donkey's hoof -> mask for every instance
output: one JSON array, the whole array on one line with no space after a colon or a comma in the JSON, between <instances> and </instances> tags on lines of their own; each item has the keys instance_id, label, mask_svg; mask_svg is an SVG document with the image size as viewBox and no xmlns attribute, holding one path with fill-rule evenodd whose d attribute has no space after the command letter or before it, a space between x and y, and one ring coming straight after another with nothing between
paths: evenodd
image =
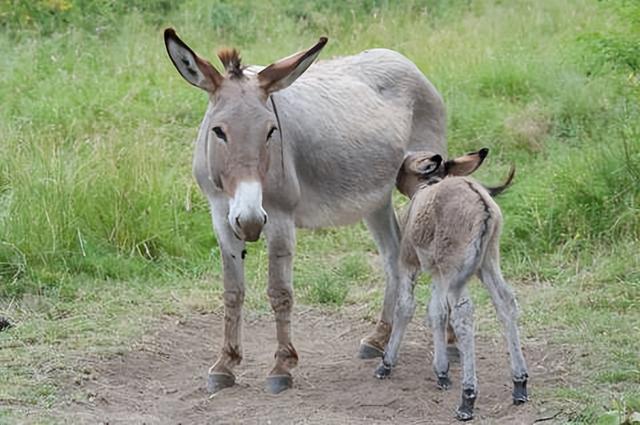
<instances>
[{"instance_id":1,"label":"donkey's hoof","mask_svg":"<svg viewBox=\"0 0 640 425\"><path fill-rule=\"evenodd\" d=\"M459 363L460 361L460 352L457 347L453 345L450 345L446 347L447 357L450 362L454 362Z\"/></svg>"},{"instance_id":2,"label":"donkey's hoof","mask_svg":"<svg viewBox=\"0 0 640 425\"><path fill-rule=\"evenodd\" d=\"M207 389L209 393L215 393L223 389L233 386L235 383L235 376L223 373L218 373L214 372L208 374Z\"/></svg>"},{"instance_id":3,"label":"donkey's hoof","mask_svg":"<svg viewBox=\"0 0 640 425\"><path fill-rule=\"evenodd\" d=\"M466 409L461 406L456 411L456 419L460 421L468 421L473 419L473 410L471 409Z\"/></svg>"},{"instance_id":4,"label":"donkey's hoof","mask_svg":"<svg viewBox=\"0 0 640 425\"><path fill-rule=\"evenodd\" d=\"M386 365L383 361L374 372L374 376L379 379L385 379L391 376L392 367L390 365Z\"/></svg>"},{"instance_id":5,"label":"donkey's hoof","mask_svg":"<svg viewBox=\"0 0 640 425\"><path fill-rule=\"evenodd\" d=\"M513 405L520 405L526 403L528 400L528 395L526 386L527 382L526 379L523 381L514 381L514 388L512 393L513 399Z\"/></svg>"},{"instance_id":6,"label":"donkey's hoof","mask_svg":"<svg viewBox=\"0 0 640 425\"><path fill-rule=\"evenodd\" d=\"M273 394L277 394L281 392L291 388L293 384L293 378L289 375L273 375L266 378L265 388L269 393Z\"/></svg>"},{"instance_id":7,"label":"donkey's hoof","mask_svg":"<svg viewBox=\"0 0 640 425\"><path fill-rule=\"evenodd\" d=\"M363 359L372 359L376 358L383 357L384 351L376 347L365 342L361 342L358 354L358 358Z\"/></svg>"},{"instance_id":8,"label":"donkey's hoof","mask_svg":"<svg viewBox=\"0 0 640 425\"><path fill-rule=\"evenodd\" d=\"M475 401L477 397L477 393L475 389L471 388L463 390L462 395L462 400L460 405L456 411L456 418L460 421L467 421L473 419L473 413Z\"/></svg>"},{"instance_id":9,"label":"donkey's hoof","mask_svg":"<svg viewBox=\"0 0 640 425\"><path fill-rule=\"evenodd\" d=\"M438 376L437 378L438 380L437 385L438 389L443 390L448 390L451 386L451 381L447 374L442 376Z\"/></svg>"},{"instance_id":10,"label":"donkey's hoof","mask_svg":"<svg viewBox=\"0 0 640 425\"><path fill-rule=\"evenodd\" d=\"M13 327L13 324L6 318L2 316L0 316L0 332L1 332L10 328Z\"/></svg>"}]
</instances>

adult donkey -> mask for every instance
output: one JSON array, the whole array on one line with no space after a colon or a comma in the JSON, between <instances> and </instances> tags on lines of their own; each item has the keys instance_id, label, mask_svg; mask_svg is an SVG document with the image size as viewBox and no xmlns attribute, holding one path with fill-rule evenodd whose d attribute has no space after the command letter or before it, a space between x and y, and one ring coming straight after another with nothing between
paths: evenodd
<instances>
[{"instance_id":1,"label":"adult donkey","mask_svg":"<svg viewBox=\"0 0 640 425\"><path fill-rule=\"evenodd\" d=\"M312 64L328 40L322 37L314 46L265 67L242 67L237 50L221 50L218 55L225 69L224 75L195 53L169 27L164 34L167 51L178 72L191 84L208 92L208 105L195 142L193 170L197 183L208 200L222 258L224 277L224 341L219 357L209 371L208 388L211 393L234 384L233 367L241 362L241 311L245 292L243 263L245 242L256 241L263 230L267 240L269 258L268 295L275 315L277 342L274 367L267 377L266 388L275 394L292 386L291 369L297 365L298 357L291 340L290 319L293 301L292 270L296 227L314 228L350 224L364 218L384 260L386 283L383 309L375 330L361 341L360 358L379 357L389 337L398 277L397 265L400 235L391 200L397 172L408 150L428 150L442 155L446 153L445 112L441 96L414 64L397 52L376 48L356 55Z\"/></svg>"}]
</instances>

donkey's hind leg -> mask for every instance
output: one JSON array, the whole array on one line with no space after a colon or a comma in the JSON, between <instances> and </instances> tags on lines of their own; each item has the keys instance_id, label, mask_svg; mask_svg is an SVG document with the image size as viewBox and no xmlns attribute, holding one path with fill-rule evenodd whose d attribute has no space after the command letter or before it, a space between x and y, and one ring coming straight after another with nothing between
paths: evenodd
<instances>
[{"instance_id":1,"label":"donkey's hind leg","mask_svg":"<svg viewBox=\"0 0 640 425\"><path fill-rule=\"evenodd\" d=\"M396 303L398 280L399 280L398 263L400 240L400 231L391 201L390 194L388 201L380 208L365 218L365 223L372 234L383 261L386 278L383 307L382 311L374 332L362 339L358 356L363 359L382 357L384 348L389 340L394 311Z\"/></svg>"},{"instance_id":2,"label":"donkey's hind leg","mask_svg":"<svg viewBox=\"0 0 640 425\"><path fill-rule=\"evenodd\" d=\"M428 308L428 323L432 330L432 336L434 345L433 368L438 380L438 388L446 390L452 385L449 376L449 364L446 347L446 330L448 319L447 292L448 287L444 280L439 276L432 276L432 284L431 297Z\"/></svg>"},{"instance_id":3,"label":"donkey's hind leg","mask_svg":"<svg viewBox=\"0 0 640 425\"><path fill-rule=\"evenodd\" d=\"M461 403L457 410L456 415L457 419L464 421L472 419L474 406L477 395L477 382L475 360L474 321L473 314L474 308L465 286L462 289L458 288L453 288L450 292L448 297L451 310L451 323L457 339L458 346L461 356L463 377L462 380L462 398Z\"/></svg>"},{"instance_id":4,"label":"donkey's hind leg","mask_svg":"<svg viewBox=\"0 0 640 425\"><path fill-rule=\"evenodd\" d=\"M450 383L448 372L449 365L446 347L446 334L447 312L451 311L451 324L456 337L461 357L463 370L462 389L462 400L456 415L459 420L469 420L473 418L473 410L477 392L477 380L475 370L475 351L473 321L473 306L466 287L468 280L476 271L481 260L481 247L473 245L470 250L456 257L450 257L452 267L447 270L437 269L433 271L433 288L432 299L429 306L429 316L433 330L434 348L434 370L438 379L438 387L447 388Z\"/></svg>"},{"instance_id":5,"label":"donkey's hind leg","mask_svg":"<svg viewBox=\"0 0 640 425\"><path fill-rule=\"evenodd\" d=\"M488 289L498 316L503 325L510 355L513 381L514 385L513 394L513 401L516 405L529 401L526 387L528 376L526 363L521 349L521 345L517 322L518 316L518 305L513 291L505 281L500 270L498 253L499 249L497 243L493 243L489 250L478 273L480 279Z\"/></svg>"},{"instance_id":6,"label":"donkey's hind leg","mask_svg":"<svg viewBox=\"0 0 640 425\"><path fill-rule=\"evenodd\" d=\"M382 379L386 378L391 374L392 367L396 365L398 356L399 348L408 324L411 320L415 311L415 305L414 290L416 278L419 269L418 266L408 266L403 263L400 267L400 279L391 335L383 356L382 362L376 370L374 374L377 378Z\"/></svg>"}]
</instances>

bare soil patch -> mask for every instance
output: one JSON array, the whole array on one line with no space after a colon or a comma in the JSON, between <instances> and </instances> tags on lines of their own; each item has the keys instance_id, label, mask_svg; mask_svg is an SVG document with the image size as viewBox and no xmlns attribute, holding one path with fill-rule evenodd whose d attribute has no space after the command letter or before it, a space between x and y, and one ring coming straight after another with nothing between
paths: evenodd
<instances>
[{"instance_id":1,"label":"bare soil patch","mask_svg":"<svg viewBox=\"0 0 640 425\"><path fill-rule=\"evenodd\" d=\"M275 343L275 325L271 315L254 315L244 319L244 362L236 369L237 385L210 397L206 390L206 374L222 341L221 314L194 314L179 320L169 316L131 350L98 363L90 362L90 378L70 385L66 405L57 407L58 414L73 423L218 424L442 424L455 423L454 412L460 397L460 366L454 362L451 368L452 390L438 391L431 367L431 337L419 317L409 327L401 353L400 362L391 379L379 382L372 375L378 360L363 361L356 358L359 339L372 328L372 324L361 320L353 309L339 313L329 313L299 306L294 313L294 343L300 356L300 363L294 374L294 388L278 395L268 394L263 388L265 376L272 366ZM530 402L523 406L512 406L508 354L502 338L479 335L477 339L479 390L474 423L501 424L532 424L538 419L551 415L541 394L562 379L562 362L550 352L545 342L525 340L524 352L530 367Z\"/></svg>"}]
</instances>

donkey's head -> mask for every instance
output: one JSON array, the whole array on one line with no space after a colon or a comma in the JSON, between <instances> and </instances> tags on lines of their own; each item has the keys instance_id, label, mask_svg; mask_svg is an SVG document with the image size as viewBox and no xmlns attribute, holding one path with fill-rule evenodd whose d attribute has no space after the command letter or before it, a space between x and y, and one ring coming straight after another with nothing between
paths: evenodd
<instances>
[{"instance_id":1,"label":"donkey's head","mask_svg":"<svg viewBox=\"0 0 640 425\"><path fill-rule=\"evenodd\" d=\"M270 161L269 154L269 140L277 130L277 120L272 111L266 107L270 94L289 86L310 66L328 40L323 37L311 48L275 62L257 73L249 72L242 66L239 54L235 49L225 49L217 53L226 71L222 74L207 61L201 58L181 40L173 29L165 29L164 38L168 54L180 74L191 84L207 92L209 96L209 106L202 124L208 127L200 129L200 137L205 137L205 149L209 177L216 186L224 191L229 197L229 222L236 236L247 241L257 240L268 217L262 206L262 188L265 183Z\"/></svg>"},{"instance_id":2,"label":"donkey's head","mask_svg":"<svg viewBox=\"0 0 640 425\"><path fill-rule=\"evenodd\" d=\"M447 176L465 176L474 172L482 163L488 153L488 148L484 148L476 152L470 153L460 157L445 161L440 155L425 151L414 152L406 156L398 174L396 186L400 192L411 198L421 183L434 183L442 179Z\"/></svg>"}]
</instances>

